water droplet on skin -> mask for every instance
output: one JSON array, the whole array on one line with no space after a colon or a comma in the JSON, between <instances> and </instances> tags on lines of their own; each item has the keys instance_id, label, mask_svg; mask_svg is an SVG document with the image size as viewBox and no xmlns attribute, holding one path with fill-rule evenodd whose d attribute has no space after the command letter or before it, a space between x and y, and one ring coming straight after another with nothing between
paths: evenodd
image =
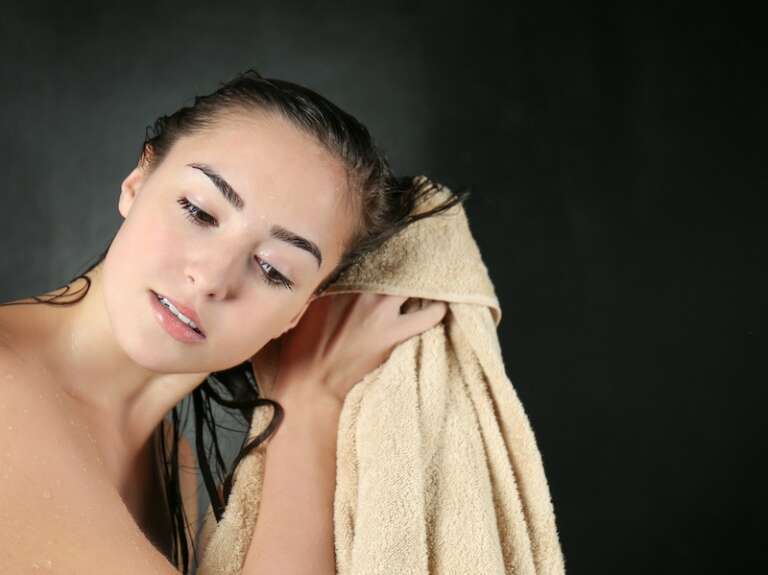
<instances>
[{"instance_id":1,"label":"water droplet on skin","mask_svg":"<svg viewBox=\"0 0 768 575\"><path fill-rule=\"evenodd\" d=\"M7 425L9 426L7 427L9 431L11 431L15 428L11 425Z\"/></svg>"},{"instance_id":2,"label":"water droplet on skin","mask_svg":"<svg viewBox=\"0 0 768 575\"><path fill-rule=\"evenodd\" d=\"M45 565L45 566L47 569L51 569L52 567L52 561L50 560L46 560Z\"/></svg>"}]
</instances>

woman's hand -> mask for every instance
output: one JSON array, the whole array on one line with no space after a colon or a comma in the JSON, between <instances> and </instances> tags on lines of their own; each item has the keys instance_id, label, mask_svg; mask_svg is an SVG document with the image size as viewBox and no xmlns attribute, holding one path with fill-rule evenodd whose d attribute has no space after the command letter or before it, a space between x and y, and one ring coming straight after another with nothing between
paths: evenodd
<instances>
[{"instance_id":1,"label":"woman's hand","mask_svg":"<svg viewBox=\"0 0 768 575\"><path fill-rule=\"evenodd\" d=\"M298 324L284 335L280 351L279 366L271 396L277 400L287 398L301 402L330 397L342 404L350 389L386 360L396 345L434 326L442 320L447 310L446 302L434 301L419 309L401 314L401 308L408 297L369 293L323 295L311 302Z\"/></svg>"}]
</instances>

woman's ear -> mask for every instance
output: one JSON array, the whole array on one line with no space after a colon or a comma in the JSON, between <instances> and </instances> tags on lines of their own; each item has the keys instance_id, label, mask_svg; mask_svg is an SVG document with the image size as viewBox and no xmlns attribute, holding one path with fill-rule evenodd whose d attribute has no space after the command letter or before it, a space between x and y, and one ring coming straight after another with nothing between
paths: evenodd
<instances>
[{"instance_id":1,"label":"woman's ear","mask_svg":"<svg viewBox=\"0 0 768 575\"><path fill-rule=\"evenodd\" d=\"M121 215L126 218L143 184L145 177L145 173L144 168L137 166L128 175L123 181L121 185L121 191L118 204L118 208Z\"/></svg>"},{"instance_id":2,"label":"woman's ear","mask_svg":"<svg viewBox=\"0 0 768 575\"><path fill-rule=\"evenodd\" d=\"M119 198L118 207L120 214L125 218L128 214L132 205L145 182L147 175L147 171L148 161L151 156L151 152L147 156L142 156L139 163L128 175L121 184L121 193Z\"/></svg>"}]
</instances>

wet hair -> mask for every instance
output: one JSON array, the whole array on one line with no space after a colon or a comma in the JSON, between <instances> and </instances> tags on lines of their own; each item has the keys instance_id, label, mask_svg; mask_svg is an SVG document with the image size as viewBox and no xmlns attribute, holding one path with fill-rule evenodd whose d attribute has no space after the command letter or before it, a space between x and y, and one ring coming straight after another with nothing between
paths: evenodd
<instances>
[{"instance_id":1,"label":"wet hair","mask_svg":"<svg viewBox=\"0 0 768 575\"><path fill-rule=\"evenodd\" d=\"M160 117L147 129L138 160L150 172L157 168L177 141L186 136L201 134L216 127L219 120L265 111L278 114L312 137L346 167L347 205L358 216L339 262L319 283L314 293L319 295L350 266L380 246L387 240L418 220L445 212L468 197L469 190L452 192L428 210L416 211L417 205L442 189L428 179L394 175L384 152L378 148L364 125L316 92L292 82L263 77L252 68L239 74L209 94L195 97L192 104ZM260 396L250 360L239 365L212 373L191 394L195 428L195 447L200 470L216 521L220 521L230 496L235 470L242 459L275 432L283 419L283 410L278 402ZM180 413L190 405L186 397L161 422L160 432L165 494L173 524L171 561L185 573L190 572L190 557L186 534L189 534L196 560L195 534L191 533L181 499L178 450L182 426ZM246 432L256 407L271 406L274 412L272 420L264 431L246 444L247 433L230 467L225 464L215 428L227 428L215 422L211 400L243 419ZM109 246L86 269L61 288L61 292L45 298L33 296L34 302L55 305L70 305L84 298L90 286L88 273L105 259ZM70 286L79 278L87 283L70 295ZM172 425L170 451L165 441L166 425ZM66 296L81 295L77 300L59 301ZM207 452L204 437L206 429L210 438Z\"/></svg>"}]
</instances>

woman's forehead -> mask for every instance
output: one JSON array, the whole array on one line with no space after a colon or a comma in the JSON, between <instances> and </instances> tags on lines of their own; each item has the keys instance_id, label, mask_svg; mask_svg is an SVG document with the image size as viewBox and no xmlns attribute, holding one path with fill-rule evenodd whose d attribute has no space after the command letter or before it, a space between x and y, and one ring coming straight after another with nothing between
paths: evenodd
<instances>
[{"instance_id":1,"label":"woman's forehead","mask_svg":"<svg viewBox=\"0 0 768 575\"><path fill-rule=\"evenodd\" d=\"M336 157L313 136L278 113L264 112L255 112L248 114L230 114L219 117L207 127L197 133L182 138L190 151L201 151L224 158L242 159L244 168L251 166L262 169L269 168L269 164L292 164L301 163L309 168L316 164L328 164L343 172L343 165L340 159Z\"/></svg>"},{"instance_id":2,"label":"woman's forehead","mask_svg":"<svg viewBox=\"0 0 768 575\"><path fill-rule=\"evenodd\" d=\"M306 190L310 193L336 194L346 188L346 169L342 162L311 136L276 113L257 113L224 116L202 131L181 137L169 152L170 163L179 168L193 162L214 165L234 179L246 193L251 188L257 188L265 192L298 191Z\"/></svg>"},{"instance_id":3,"label":"woman's forehead","mask_svg":"<svg viewBox=\"0 0 768 575\"><path fill-rule=\"evenodd\" d=\"M277 114L226 116L204 131L181 139L171 152L173 168L183 170L184 178L221 192L223 187L228 187L243 201L243 216L256 220L268 219L289 229L302 229L322 246L329 256L342 248L354 224L349 195L347 171L341 160L335 157L310 135Z\"/></svg>"}]
</instances>

